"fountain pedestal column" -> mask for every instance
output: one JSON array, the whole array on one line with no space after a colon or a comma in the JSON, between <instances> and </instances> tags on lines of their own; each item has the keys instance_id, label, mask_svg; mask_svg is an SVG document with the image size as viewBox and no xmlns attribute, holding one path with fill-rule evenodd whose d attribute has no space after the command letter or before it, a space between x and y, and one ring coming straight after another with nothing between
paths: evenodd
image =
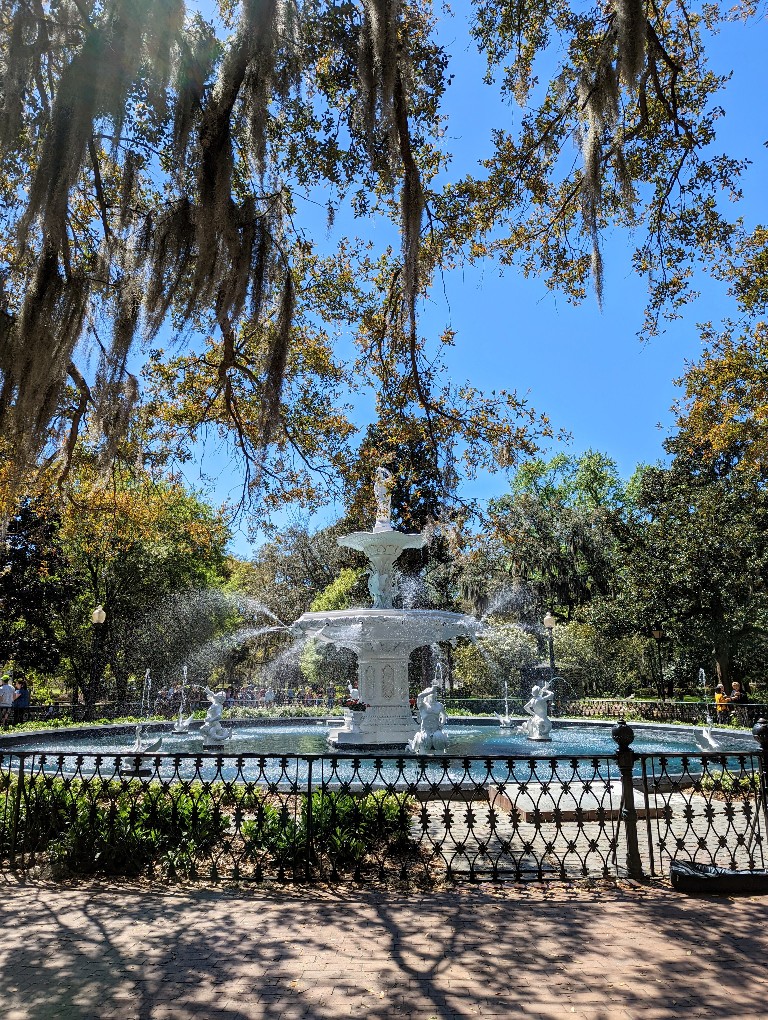
<instances>
[{"instance_id":1,"label":"fountain pedestal column","mask_svg":"<svg viewBox=\"0 0 768 1020\"><path fill-rule=\"evenodd\" d=\"M348 726L330 731L329 742L338 747L403 749L418 728L409 704L408 662L411 652L420 646L474 636L478 622L462 614L438 610L399 610L361 609L305 613L292 627L293 633L354 651L358 661L358 696L368 707L366 711L358 713L358 732L352 733Z\"/></svg>"},{"instance_id":2,"label":"fountain pedestal column","mask_svg":"<svg viewBox=\"0 0 768 1020\"><path fill-rule=\"evenodd\" d=\"M362 745L389 747L405 744L411 739L416 724L409 705L408 684L408 656L410 648L405 649L398 643L393 643L391 647L384 647L388 642L378 642L376 648L369 647L358 649L358 685L360 700L367 705L366 712L356 712L356 732L346 727L329 733L329 742L335 746L342 747L346 745L358 747Z\"/></svg>"}]
</instances>

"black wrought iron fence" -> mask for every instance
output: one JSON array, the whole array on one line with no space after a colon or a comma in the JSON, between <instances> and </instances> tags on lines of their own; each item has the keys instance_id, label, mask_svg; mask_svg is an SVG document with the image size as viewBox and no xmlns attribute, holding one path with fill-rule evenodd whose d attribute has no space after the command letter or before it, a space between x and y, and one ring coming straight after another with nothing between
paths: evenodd
<instances>
[{"instance_id":1,"label":"black wrought iron fence","mask_svg":"<svg viewBox=\"0 0 768 1020\"><path fill-rule=\"evenodd\" d=\"M768 830L768 819L763 754L757 752L752 754L710 754L673 759L663 756L640 755L641 779L638 785L643 793L648 853L647 870L651 875L666 873L672 860L680 859L732 870L754 870L766 867L765 837Z\"/></svg>"},{"instance_id":2,"label":"black wrought iron fence","mask_svg":"<svg viewBox=\"0 0 768 1020\"><path fill-rule=\"evenodd\" d=\"M753 753L674 756L634 754L631 728L622 722L612 730L618 747L615 755L552 757L474 757L382 755L98 755L6 752L0 761L1 803L0 855L15 869L28 869L42 865L58 873L152 874L208 880L397 881L423 886L445 879L515 880L666 873L671 860L679 858L750 870L764 867L768 811L766 788L767 722L755 728L760 744Z\"/></svg>"}]
</instances>

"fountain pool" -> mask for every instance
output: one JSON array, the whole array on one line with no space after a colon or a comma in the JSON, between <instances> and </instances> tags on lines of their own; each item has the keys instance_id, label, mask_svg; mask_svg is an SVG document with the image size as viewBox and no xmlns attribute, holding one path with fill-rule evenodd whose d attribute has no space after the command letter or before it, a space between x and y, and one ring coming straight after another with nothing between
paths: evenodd
<instances>
[{"instance_id":1,"label":"fountain pool","mask_svg":"<svg viewBox=\"0 0 768 1020\"><path fill-rule=\"evenodd\" d=\"M304 721L271 725L235 724L231 740L217 753L205 753L201 733L175 734L170 724L155 724L151 732L163 732L162 751L142 756L142 765L150 765L157 778L185 778L237 780L272 783L304 783L307 773L307 756L323 756L324 762L314 764L316 778L331 774L335 782L488 781L489 771L483 759L506 758L540 761L539 769L554 758L579 758L571 765L561 760L560 767L570 767L582 778L618 771L606 761L617 750L611 735L611 724L554 724L550 743L533 743L517 731L493 725L448 724L448 749L416 758L406 751L329 753L326 722ZM24 752L47 760L41 767L87 775L99 769L105 774L119 755L124 769L137 759L131 750L132 728L125 726L26 734L2 739L1 746L4 754ZM639 753L669 756L668 771L679 772L681 757L700 757L692 728L633 725L635 737L632 747ZM720 730L721 755L755 754L759 748L750 734ZM508 764L491 762L490 774L510 775ZM463 758L480 759L464 766Z\"/></svg>"}]
</instances>

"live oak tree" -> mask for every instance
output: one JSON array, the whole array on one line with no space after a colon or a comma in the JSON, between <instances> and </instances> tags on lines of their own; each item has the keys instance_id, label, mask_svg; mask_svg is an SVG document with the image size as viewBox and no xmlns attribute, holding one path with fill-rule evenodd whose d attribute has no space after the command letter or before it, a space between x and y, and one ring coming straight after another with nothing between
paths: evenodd
<instances>
[{"instance_id":1,"label":"live oak tree","mask_svg":"<svg viewBox=\"0 0 768 1020\"><path fill-rule=\"evenodd\" d=\"M42 501L24 500L9 523L6 545L0 564L0 663L12 662L21 671L52 673L59 666L61 659L60 633L56 622L75 596L77 589L68 570L58 537L59 517Z\"/></svg>"},{"instance_id":2,"label":"live oak tree","mask_svg":"<svg viewBox=\"0 0 768 1020\"><path fill-rule=\"evenodd\" d=\"M0 5L0 272L0 421L11 486L22 490L31 464L69 461L79 434L100 435L103 466L113 461L140 393L139 366L148 359L147 399L157 428L173 434L179 456L188 457L201 434L233 437L259 512L266 514L289 498L317 507L349 458L349 398L364 384L414 403L434 449L447 428L458 437L466 469L514 466L546 427L514 393L485 398L470 387L452 387L436 365L435 339L418 333L418 303L442 269L491 256L526 273L537 272L575 301L602 281L601 231L613 223L636 233L635 266L651 283L647 329L688 299L696 262L715 263L735 245L735 228L722 214L721 197L736 194L742 162L713 148L723 80L707 69L704 40L724 18L753 16L752 5L616 0L586 8L559 0L477 0L460 12L488 60L488 80L522 110L518 123L499 123L492 155L474 173L445 185L446 153L441 102L451 71L437 35L432 0L242 0L218 0L203 12L180 0L4 0ZM352 230L324 251L306 199L335 214L390 217L400 228L400 250L376 250Z\"/></svg>"},{"instance_id":3,"label":"live oak tree","mask_svg":"<svg viewBox=\"0 0 768 1020\"><path fill-rule=\"evenodd\" d=\"M522 466L514 476L511 493L490 503L489 512L496 540L501 543L510 581L523 585L529 594L527 610L539 618L545 608L555 612L562 621L570 622L596 597L607 594L615 567L615 549L614 530L622 509L623 488L615 463L603 454L590 451L578 458L561 454L549 461L534 460Z\"/></svg>"},{"instance_id":4,"label":"live oak tree","mask_svg":"<svg viewBox=\"0 0 768 1020\"><path fill-rule=\"evenodd\" d=\"M691 451L698 451L701 456L714 460L737 451L739 469L765 476L768 471L768 329L764 321L755 322L752 326L726 321L719 329L707 324L703 332L705 346L699 359L688 367L683 379L684 395L678 405L678 425L681 437Z\"/></svg>"},{"instance_id":5,"label":"live oak tree","mask_svg":"<svg viewBox=\"0 0 768 1020\"><path fill-rule=\"evenodd\" d=\"M701 327L703 350L697 361L687 366L683 380L684 394L677 406L679 432L687 447L714 461L723 456L738 455L738 467L764 476L768 470L768 329L765 318L768 307L768 229L759 225L750 231L740 227L738 240L730 254L717 268L717 276L727 283L737 316L726 318L718 327L709 321Z\"/></svg>"}]
</instances>

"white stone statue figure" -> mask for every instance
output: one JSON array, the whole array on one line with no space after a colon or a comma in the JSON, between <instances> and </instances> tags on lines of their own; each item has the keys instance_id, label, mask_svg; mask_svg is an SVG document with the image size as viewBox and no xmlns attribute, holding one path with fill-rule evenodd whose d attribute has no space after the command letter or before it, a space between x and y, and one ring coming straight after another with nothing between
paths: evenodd
<instances>
[{"instance_id":1,"label":"white stone statue figure","mask_svg":"<svg viewBox=\"0 0 768 1020\"><path fill-rule=\"evenodd\" d=\"M391 522L391 496L390 491L393 474L384 467L377 467L375 472L374 491L376 502L376 520L373 532L389 531L393 530Z\"/></svg>"},{"instance_id":2,"label":"white stone statue figure","mask_svg":"<svg viewBox=\"0 0 768 1020\"><path fill-rule=\"evenodd\" d=\"M531 717L518 727L519 732L525 734L530 740L545 741L551 740L552 723L548 716L548 704L554 697L554 693L550 688L551 680L546 680L542 686L536 685L532 688L530 699L524 707L524 711Z\"/></svg>"},{"instance_id":3,"label":"white stone statue figure","mask_svg":"<svg viewBox=\"0 0 768 1020\"><path fill-rule=\"evenodd\" d=\"M154 740L145 743L143 737L143 728L142 724L138 724L135 729L135 742L131 749L132 753L139 754L157 751L161 749L162 743L162 735Z\"/></svg>"},{"instance_id":4,"label":"white stone statue figure","mask_svg":"<svg viewBox=\"0 0 768 1020\"><path fill-rule=\"evenodd\" d=\"M368 588L372 598L374 608L392 608L394 589L391 575L386 573L381 573L372 569L369 573Z\"/></svg>"},{"instance_id":5,"label":"white stone statue figure","mask_svg":"<svg viewBox=\"0 0 768 1020\"><path fill-rule=\"evenodd\" d=\"M210 743L219 743L232 737L232 730L226 730L221 724L222 713L226 698L226 691L213 692L210 688L206 687L205 692L210 705L204 722L199 730Z\"/></svg>"},{"instance_id":6,"label":"white stone statue figure","mask_svg":"<svg viewBox=\"0 0 768 1020\"><path fill-rule=\"evenodd\" d=\"M442 751L447 747L447 736L443 729L447 722L447 716L443 703L436 697L441 692L439 686L431 685L417 695L416 706L419 713L421 722L419 730L408 744L407 749L418 754L431 750Z\"/></svg>"},{"instance_id":7,"label":"white stone statue figure","mask_svg":"<svg viewBox=\"0 0 768 1020\"><path fill-rule=\"evenodd\" d=\"M351 683L348 684L349 699L353 701L360 701L360 695L359 688L353 687Z\"/></svg>"}]
</instances>

